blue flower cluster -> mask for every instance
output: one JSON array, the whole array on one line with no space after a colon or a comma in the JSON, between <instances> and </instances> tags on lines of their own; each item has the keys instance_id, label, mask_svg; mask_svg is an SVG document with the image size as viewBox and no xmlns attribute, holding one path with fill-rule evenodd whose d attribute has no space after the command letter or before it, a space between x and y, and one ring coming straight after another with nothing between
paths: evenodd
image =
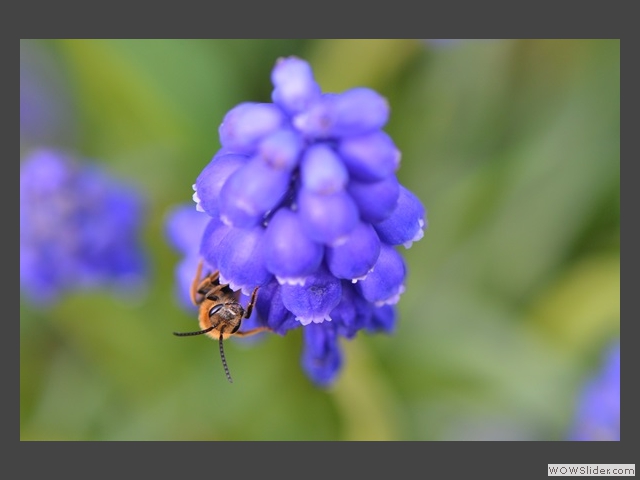
<instances>
[{"instance_id":1,"label":"blue flower cluster","mask_svg":"<svg viewBox=\"0 0 640 480\"><path fill-rule=\"evenodd\" d=\"M125 293L143 286L146 266L139 237L142 213L142 200L132 187L112 178L96 165L86 162L80 163L66 153L51 149L33 150L21 163L20 174L20 276L21 290L33 303L44 305L55 302L63 291L110 286Z\"/></svg>"},{"instance_id":2,"label":"blue flower cluster","mask_svg":"<svg viewBox=\"0 0 640 480\"><path fill-rule=\"evenodd\" d=\"M389 135L382 130L389 119L390 109L386 99L369 88L354 88L338 94L322 92L308 63L296 57L279 58L272 71L272 103L244 102L230 109L219 128L220 149L196 179L193 197L198 209L210 217L201 239L200 252L210 270L220 270L220 280L246 295L260 285L256 309L262 324L282 335L292 328L303 327L304 348L302 362L305 372L317 385L326 386L334 380L343 362L338 342L339 337L353 338L359 330L391 332L395 324L395 305L403 292L407 270L403 259L395 246L403 245L408 248L422 237L426 223L425 210L419 199L399 182L395 174L400 164L400 152Z\"/></svg>"},{"instance_id":3,"label":"blue flower cluster","mask_svg":"<svg viewBox=\"0 0 640 480\"><path fill-rule=\"evenodd\" d=\"M620 346L619 341L606 352L605 361L598 373L587 382L581 393L575 418L569 436L569 440L584 441L620 441Z\"/></svg>"}]
</instances>

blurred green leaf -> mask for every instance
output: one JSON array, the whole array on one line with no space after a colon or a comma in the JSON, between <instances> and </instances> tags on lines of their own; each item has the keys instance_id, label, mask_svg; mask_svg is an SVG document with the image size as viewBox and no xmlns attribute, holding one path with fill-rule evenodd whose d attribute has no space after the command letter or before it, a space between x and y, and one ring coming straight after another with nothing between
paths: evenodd
<instances>
[{"instance_id":1,"label":"blurred green leaf","mask_svg":"<svg viewBox=\"0 0 640 480\"><path fill-rule=\"evenodd\" d=\"M312 64L316 80L324 92L339 93L351 88L364 86L378 90L384 87L397 76L411 59L420 52L423 47L418 40L396 39L329 39L316 42L313 48L309 51L307 60Z\"/></svg>"},{"instance_id":2,"label":"blurred green leaf","mask_svg":"<svg viewBox=\"0 0 640 480\"><path fill-rule=\"evenodd\" d=\"M550 342L555 343L565 350L583 355L604 347L609 340L620 335L620 260L618 256L610 255L585 259L565 271L561 277L544 291L532 307L530 321L548 336Z\"/></svg>"}]
</instances>

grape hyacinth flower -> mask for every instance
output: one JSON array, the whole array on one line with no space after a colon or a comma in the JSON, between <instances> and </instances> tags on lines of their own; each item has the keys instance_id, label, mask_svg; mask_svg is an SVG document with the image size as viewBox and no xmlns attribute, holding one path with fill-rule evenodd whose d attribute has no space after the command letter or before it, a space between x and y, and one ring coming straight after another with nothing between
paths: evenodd
<instances>
[{"instance_id":1,"label":"grape hyacinth flower","mask_svg":"<svg viewBox=\"0 0 640 480\"><path fill-rule=\"evenodd\" d=\"M343 362L339 344L340 337L353 338L360 330L392 332L396 318L395 305L403 292L407 268L397 246L409 247L422 237L426 222L425 210L419 199L398 181L396 173L400 165L400 152L389 135L383 129L391 113L387 100L372 89L359 87L340 93L323 93L306 61L296 57L278 59L272 71L272 103L244 102L230 109L219 128L221 148L196 179L193 196L197 209L211 217L201 240L199 252L210 270L220 270L220 281L247 295L259 285L256 310L259 322L282 336L290 329L302 327L304 343L302 361L303 370L318 386L329 386L335 379Z\"/></svg>"},{"instance_id":2,"label":"grape hyacinth flower","mask_svg":"<svg viewBox=\"0 0 640 480\"><path fill-rule=\"evenodd\" d=\"M573 425L570 432L569 440L584 441L620 441L620 346L619 341L606 352L604 363L597 374L587 382L582 391Z\"/></svg>"},{"instance_id":3,"label":"grape hyacinth flower","mask_svg":"<svg viewBox=\"0 0 640 480\"><path fill-rule=\"evenodd\" d=\"M67 153L53 149L33 150L21 163L20 176L20 275L21 291L32 303L42 306L55 302L64 291L108 287L123 293L133 292L144 286L146 264L139 239L142 199L133 187L112 177L95 164L80 162Z\"/></svg>"}]
</instances>

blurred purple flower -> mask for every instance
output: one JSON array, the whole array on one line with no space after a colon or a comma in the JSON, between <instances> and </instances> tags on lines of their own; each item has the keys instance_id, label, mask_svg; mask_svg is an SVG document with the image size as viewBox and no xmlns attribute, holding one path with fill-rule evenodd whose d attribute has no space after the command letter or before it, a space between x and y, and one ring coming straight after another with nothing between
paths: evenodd
<instances>
[{"instance_id":1,"label":"blurred purple flower","mask_svg":"<svg viewBox=\"0 0 640 480\"><path fill-rule=\"evenodd\" d=\"M20 273L21 291L32 303L44 305L54 302L64 291L109 287L124 293L133 292L144 286L145 261L139 240L142 200L133 187L111 177L96 164L77 161L68 154L52 149L33 150L21 163L20 176Z\"/></svg>"},{"instance_id":2,"label":"blurred purple flower","mask_svg":"<svg viewBox=\"0 0 640 480\"><path fill-rule=\"evenodd\" d=\"M304 327L302 368L316 385L327 386L334 381L343 363L339 345L339 337L352 338L359 330L392 332L395 324L395 306L404 290L406 266L396 247L403 244L407 248L421 238L427 225L425 209L418 198L398 182L396 172L400 164L400 153L393 141L382 129L388 120L390 109L386 99L371 89L359 87L338 94L322 93L307 62L293 56L277 60L271 76L273 103L244 102L231 109L224 118L219 130L222 147L196 179L193 196L198 211L206 213L210 221L202 236L199 253L211 269L219 269L221 280L246 295L260 285L256 307L257 322L282 335L292 328ZM201 230L199 218L193 213L193 233Z\"/></svg>"},{"instance_id":3,"label":"blurred purple flower","mask_svg":"<svg viewBox=\"0 0 640 480\"><path fill-rule=\"evenodd\" d=\"M73 143L75 131L72 119L73 113L69 91L65 83L60 66L56 62L53 56L38 41L21 39L20 44L20 132L21 144L28 148L32 148L44 145L65 145Z\"/></svg>"},{"instance_id":4,"label":"blurred purple flower","mask_svg":"<svg viewBox=\"0 0 640 480\"><path fill-rule=\"evenodd\" d=\"M606 352L603 364L598 371L584 386L582 390L573 424L570 431L569 440L590 441L590 440L601 441L605 440L614 441L620 441L620 346L619 341Z\"/></svg>"}]
</instances>

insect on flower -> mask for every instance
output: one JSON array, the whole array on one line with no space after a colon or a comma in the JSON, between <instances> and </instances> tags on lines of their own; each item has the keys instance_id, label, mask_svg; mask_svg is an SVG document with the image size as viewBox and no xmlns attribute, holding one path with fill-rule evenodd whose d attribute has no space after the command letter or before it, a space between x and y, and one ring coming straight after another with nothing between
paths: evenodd
<instances>
[{"instance_id":1,"label":"insect on flower","mask_svg":"<svg viewBox=\"0 0 640 480\"><path fill-rule=\"evenodd\" d=\"M219 278L219 271L215 271L201 278L203 263L201 260L197 268L190 292L192 302L200 308L198 317L201 330L192 332L172 332L177 336L189 336L205 334L219 342L220 355L227 379L233 383L227 364L223 347L223 340L234 335L240 337L249 336L270 329L267 327L258 327L245 331L239 331L243 319L248 319L251 315L257 296L258 286L254 289L246 309L239 303L240 291L234 291L226 284L221 284Z\"/></svg>"}]
</instances>

